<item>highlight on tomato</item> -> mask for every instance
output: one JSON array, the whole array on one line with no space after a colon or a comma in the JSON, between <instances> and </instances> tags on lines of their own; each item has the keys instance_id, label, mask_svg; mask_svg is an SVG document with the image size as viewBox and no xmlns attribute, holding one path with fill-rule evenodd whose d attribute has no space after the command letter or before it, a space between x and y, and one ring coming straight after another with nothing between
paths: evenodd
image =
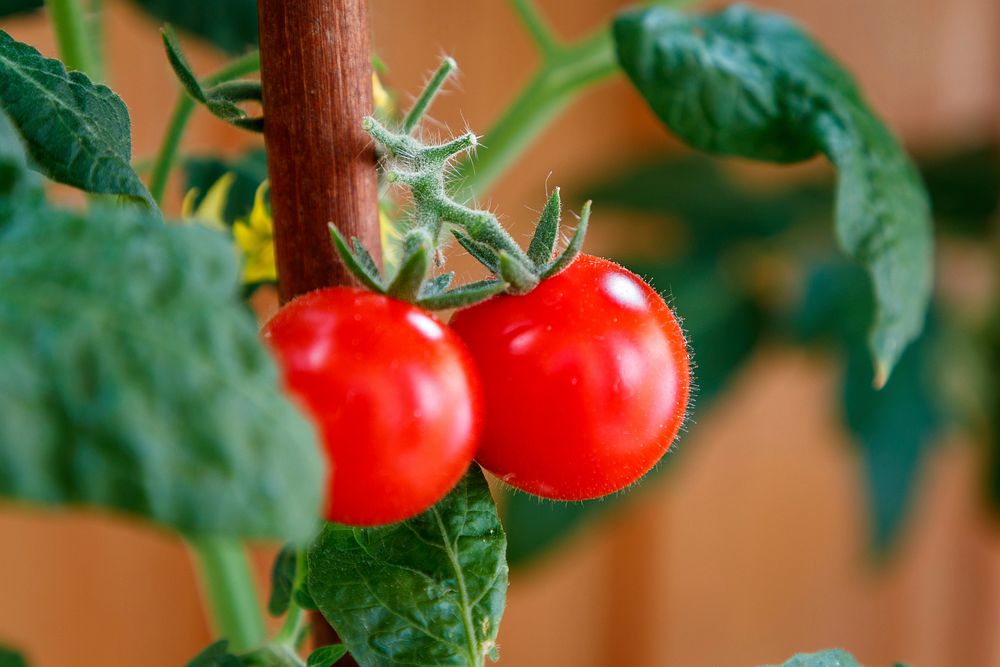
<instances>
[{"instance_id":1,"label":"highlight on tomato","mask_svg":"<svg viewBox=\"0 0 1000 667\"><path fill-rule=\"evenodd\" d=\"M481 465L515 488L553 500L582 500L608 495L633 483L653 467L669 449L684 421L691 389L689 356L681 326L665 302L644 280L609 260L581 254L565 271L543 281L528 294L499 296L457 312L449 324L471 349L483 384L486 410L482 439L476 458Z\"/></svg>"},{"instance_id":2,"label":"highlight on tomato","mask_svg":"<svg viewBox=\"0 0 1000 667\"><path fill-rule=\"evenodd\" d=\"M481 427L482 401L479 380L464 343L432 314L410 304L362 289L337 287L314 291L289 302L264 327L263 336L279 360L286 386L313 418L332 468L326 513L328 520L356 526L372 526L400 521L424 511L450 491L471 464Z\"/></svg>"}]
</instances>

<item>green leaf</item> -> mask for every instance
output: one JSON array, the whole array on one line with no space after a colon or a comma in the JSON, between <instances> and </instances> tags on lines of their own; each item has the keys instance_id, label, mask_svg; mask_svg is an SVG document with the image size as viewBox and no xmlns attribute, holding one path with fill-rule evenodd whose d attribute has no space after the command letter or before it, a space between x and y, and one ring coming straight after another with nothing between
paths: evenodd
<instances>
[{"instance_id":1,"label":"green leaf","mask_svg":"<svg viewBox=\"0 0 1000 667\"><path fill-rule=\"evenodd\" d=\"M98 505L145 517L186 533L303 540L313 532L321 501L324 468L311 427L283 394L277 370L258 338L256 323L237 297L238 271L229 239L199 226L162 225L138 213L97 207L86 215L50 210L21 211L0 230L0 396L0 496L47 504Z\"/></svg>"},{"instance_id":2,"label":"green leaf","mask_svg":"<svg viewBox=\"0 0 1000 667\"><path fill-rule=\"evenodd\" d=\"M27 667L27 663L21 655L21 654L15 651L1 647L0 648L0 667Z\"/></svg>"},{"instance_id":3,"label":"green leaf","mask_svg":"<svg viewBox=\"0 0 1000 667\"><path fill-rule=\"evenodd\" d=\"M361 667L385 667L399 665L482 665L485 657L493 652L507 589L506 540L487 483L475 465L450 494L431 509L411 520L384 527L364 529L329 523L309 551L309 589L323 613Z\"/></svg>"},{"instance_id":4,"label":"green leaf","mask_svg":"<svg viewBox=\"0 0 1000 667\"><path fill-rule=\"evenodd\" d=\"M20 133L36 168L51 179L94 193L121 195L142 201L155 208L151 196L131 166L131 126L127 110L121 99L106 86L92 83L82 72L68 72L58 60L45 58L33 47L16 41L0 30L0 104Z\"/></svg>"},{"instance_id":5,"label":"green leaf","mask_svg":"<svg viewBox=\"0 0 1000 667\"><path fill-rule=\"evenodd\" d=\"M171 26L167 25L161 31L162 40L171 66L188 95L207 109L218 118L234 126L257 132L263 132L263 118L248 118L246 112L238 106L238 102L251 101L262 102L262 89L259 81L243 80L223 82L208 90L204 89L189 65Z\"/></svg>"},{"instance_id":6,"label":"green leaf","mask_svg":"<svg viewBox=\"0 0 1000 667\"><path fill-rule=\"evenodd\" d=\"M307 667L329 667L345 656L347 652L346 646L342 644L338 644L321 647L316 649L308 656Z\"/></svg>"},{"instance_id":7,"label":"green leaf","mask_svg":"<svg viewBox=\"0 0 1000 667\"><path fill-rule=\"evenodd\" d=\"M708 152L781 162L795 162L824 152L838 169L836 232L842 248L869 269L878 305L868 341L875 361L876 383L882 385L906 346L920 333L929 300L932 280L932 241L929 208L917 172L894 137L865 103L854 79L792 22L781 16L737 6L703 17L693 17L662 7L626 12L615 21L614 32L619 60L630 78L662 121L687 143Z\"/></svg>"},{"instance_id":8,"label":"green leaf","mask_svg":"<svg viewBox=\"0 0 1000 667\"><path fill-rule=\"evenodd\" d=\"M835 649L809 654L798 654L786 662L779 666L768 666L771 667L864 667L853 658L853 656L844 650Z\"/></svg>"},{"instance_id":9,"label":"green leaf","mask_svg":"<svg viewBox=\"0 0 1000 667\"><path fill-rule=\"evenodd\" d=\"M44 5L44 0L0 0L0 17L3 17L32 12L42 8Z\"/></svg>"},{"instance_id":10,"label":"green leaf","mask_svg":"<svg viewBox=\"0 0 1000 667\"><path fill-rule=\"evenodd\" d=\"M135 3L161 23L170 23L207 40L219 48L231 54L239 54L258 44L258 24L256 0L134 0Z\"/></svg>"},{"instance_id":11,"label":"green leaf","mask_svg":"<svg viewBox=\"0 0 1000 667\"><path fill-rule=\"evenodd\" d=\"M297 547L293 544L287 544L280 551L276 557L272 570L271 580L272 584L268 605L268 610L271 615L277 617L282 616L288 609L293 592L297 566Z\"/></svg>"},{"instance_id":12,"label":"green leaf","mask_svg":"<svg viewBox=\"0 0 1000 667\"><path fill-rule=\"evenodd\" d=\"M187 667L241 667L242 663L237 657L229 653L228 648L229 640L221 640L209 646L187 663Z\"/></svg>"},{"instance_id":13,"label":"green leaf","mask_svg":"<svg viewBox=\"0 0 1000 667\"><path fill-rule=\"evenodd\" d=\"M317 610L318 608L306 587L302 587L295 590L293 594L293 598L300 607L305 610Z\"/></svg>"}]
</instances>

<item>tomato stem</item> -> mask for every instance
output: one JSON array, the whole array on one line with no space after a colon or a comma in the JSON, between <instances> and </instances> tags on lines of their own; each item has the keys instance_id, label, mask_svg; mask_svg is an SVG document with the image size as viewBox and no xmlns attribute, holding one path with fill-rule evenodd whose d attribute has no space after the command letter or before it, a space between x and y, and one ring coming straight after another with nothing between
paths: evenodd
<instances>
[{"instance_id":1,"label":"tomato stem","mask_svg":"<svg viewBox=\"0 0 1000 667\"><path fill-rule=\"evenodd\" d=\"M203 591L217 631L221 637L229 640L229 650L234 653L243 652L262 645L266 641L265 626L260 612L256 587L243 546L236 539L221 537L204 537L188 540L199 573Z\"/></svg>"},{"instance_id":2,"label":"tomato stem","mask_svg":"<svg viewBox=\"0 0 1000 667\"><path fill-rule=\"evenodd\" d=\"M68 70L78 70L92 77L96 77L94 51L89 39L88 26L80 0L48 0L49 11L59 47L60 55Z\"/></svg>"}]
</instances>

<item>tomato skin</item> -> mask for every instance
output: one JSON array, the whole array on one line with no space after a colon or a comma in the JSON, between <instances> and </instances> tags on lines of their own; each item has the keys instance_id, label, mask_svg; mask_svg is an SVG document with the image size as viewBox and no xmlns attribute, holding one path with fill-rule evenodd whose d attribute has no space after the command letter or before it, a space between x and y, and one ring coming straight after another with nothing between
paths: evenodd
<instances>
[{"instance_id":1,"label":"tomato skin","mask_svg":"<svg viewBox=\"0 0 1000 667\"><path fill-rule=\"evenodd\" d=\"M467 344L477 364L484 389L486 410L484 430L476 461L512 486L536 495L559 500L583 500L610 494L630 485L651 469L669 448L683 423L689 397L690 373L688 353L681 328L663 299L645 282L622 267L604 259L581 254L568 268L522 296L500 296L457 312L449 324Z\"/></svg>"},{"instance_id":2,"label":"tomato skin","mask_svg":"<svg viewBox=\"0 0 1000 667\"><path fill-rule=\"evenodd\" d=\"M286 304L263 329L263 337L278 357L287 388L311 414L320 433L332 470L326 515L329 520L359 527L398 522L424 511L450 491L471 464L482 423L482 395L476 371L462 341L433 315L407 303L361 289L338 287L313 291Z\"/></svg>"}]
</instances>

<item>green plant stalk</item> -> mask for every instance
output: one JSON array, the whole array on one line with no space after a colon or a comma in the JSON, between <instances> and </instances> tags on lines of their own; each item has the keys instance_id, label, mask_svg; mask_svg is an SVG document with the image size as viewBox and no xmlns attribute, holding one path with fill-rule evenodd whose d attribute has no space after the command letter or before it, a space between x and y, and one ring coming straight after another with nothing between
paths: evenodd
<instances>
[{"instance_id":1,"label":"green plant stalk","mask_svg":"<svg viewBox=\"0 0 1000 667\"><path fill-rule=\"evenodd\" d=\"M90 0L86 19L88 32L90 36L89 43L92 61L92 71L91 75L94 80L104 80L106 75L105 61L104 26L104 0Z\"/></svg>"},{"instance_id":2,"label":"green plant stalk","mask_svg":"<svg viewBox=\"0 0 1000 667\"><path fill-rule=\"evenodd\" d=\"M170 122L164 136L154 164L150 179L150 192L157 204L161 206L168 179L178 152L188 122L195 109L196 103L188 94L182 91L173 111ZM260 67L260 57L258 52L254 52L234 61L218 72L204 79L202 83L207 87L230 81L257 71Z\"/></svg>"},{"instance_id":3,"label":"green plant stalk","mask_svg":"<svg viewBox=\"0 0 1000 667\"><path fill-rule=\"evenodd\" d=\"M189 541L195 560L208 606L218 634L229 641L229 650L235 653L244 652L264 644L266 640L265 626L260 612L256 589L246 554L240 542L232 538L216 537L195 538Z\"/></svg>"},{"instance_id":4,"label":"green plant stalk","mask_svg":"<svg viewBox=\"0 0 1000 667\"><path fill-rule=\"evenodd\" d=\"M473 159L467 159L458 167L456 181L459 185L459 199L471 199L481 194L501 176L549 123L584 89L616 73L618 68L610 32L606 29L577 45L562 47L550 54L528 84L486 135L483 150Z\"/></svg>"},{"instance_id":5,"label":"green plant stalk","mask_svg":"<svg viewBox=\"0 0 1000 667\"><path fill-rule=\"evenodd\" d=\"M561 48L559 43L542 17L532 0L511 0L513 7L538 48L547 56L557 52Z\"/></svg>"},{"instance_id":6,"label":"green plant stalk","mask_svg":"<svg viewBox=\"0 0 1000 667\"><path fill-rule=\"evenodd\" d=\"M94 48L90 43L88 27L80 0L47 0L51 19L58 43L61 59L68 69L81 71L89 76L95 75L93 58Z\"/></svg>"}]
</instances>

